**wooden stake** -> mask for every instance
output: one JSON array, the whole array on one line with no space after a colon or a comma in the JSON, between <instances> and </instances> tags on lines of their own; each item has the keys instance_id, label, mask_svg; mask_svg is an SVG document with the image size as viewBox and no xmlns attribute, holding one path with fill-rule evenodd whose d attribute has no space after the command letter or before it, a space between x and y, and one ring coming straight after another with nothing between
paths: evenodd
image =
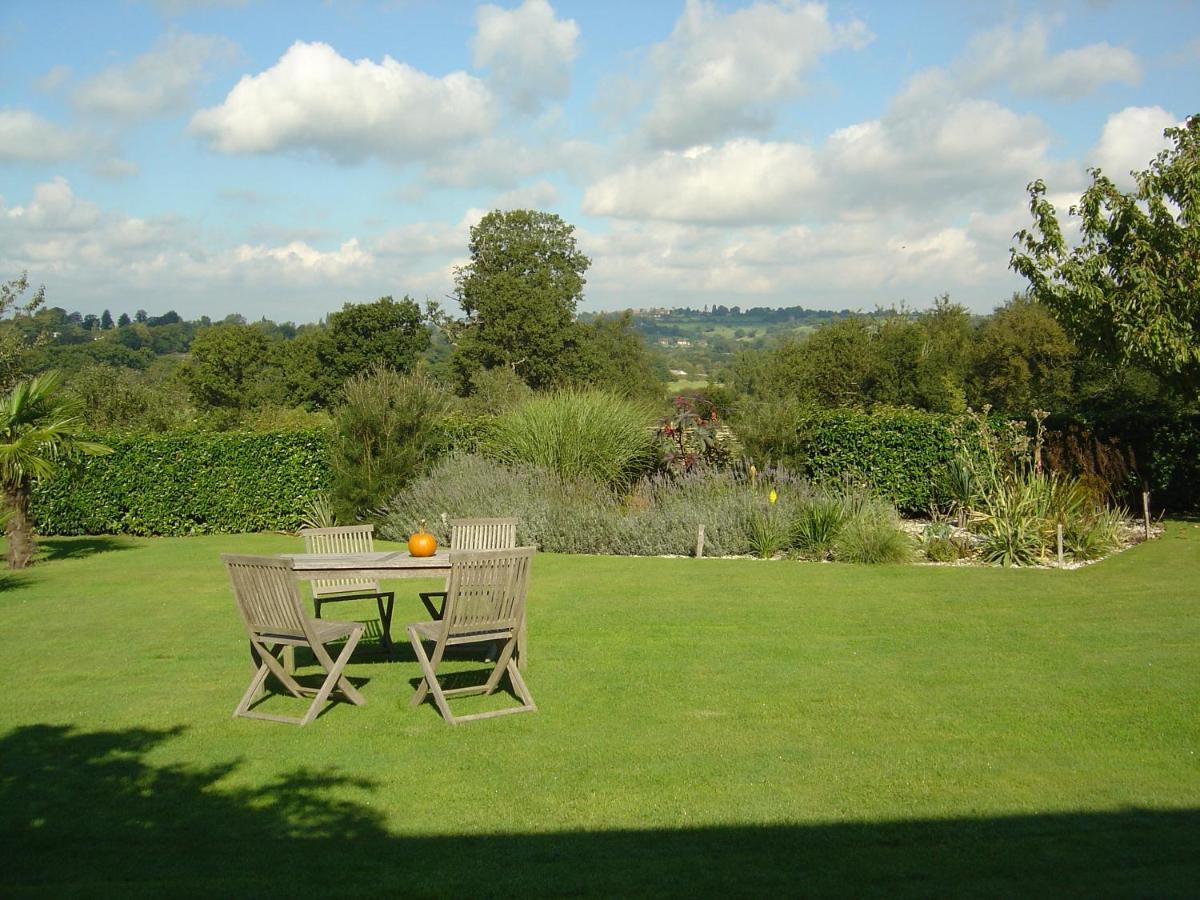
<instances>
[{"instance_id":1,"label":"wooden stake","mask_svg":"<svg viewBox=\"0 0 1200 900\"><path fill-rule=\"evenodd\" d=\"M1064 564L1063 527L1063 526L1060 522L1057 526L1057 550L1058 566L1062 567Z\"/></svg>"},{"instance_id":2,"label":"wooden stake","mask_svg":"<svg viewBox=\"0 0 1200 900\"><path fill-rule=\"evenodd\" d=\"M1150 500L1150 493L1147 489L1143 494L1144 533L1145 539L1148 541L1151 535Z\"/></svg>"},{"instance_id":3,"label":"wooden stake","mask_svg":"<svg viewBox=\"0 0 1200 900\"><path fill-rule=\"evenodd\" d=\"M704 553L705 533L705 524L699 524L698 529L695 554L696 558L702 558Z\"/></svg>"}]
</instances>

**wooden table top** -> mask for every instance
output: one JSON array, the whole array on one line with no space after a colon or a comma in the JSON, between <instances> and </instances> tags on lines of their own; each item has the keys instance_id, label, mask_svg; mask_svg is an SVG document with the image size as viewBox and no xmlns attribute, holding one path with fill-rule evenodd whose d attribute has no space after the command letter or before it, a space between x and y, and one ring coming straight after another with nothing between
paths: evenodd
<instances>
[{"instance_id":1,"label":"wooden table top","mask_svg":"<svg viewBox=\"0 0 1200 900\"><path fill-rule=\"evenodd\" d=\"M405 550L355 554L281 554L280 558L287 560L298 577L320 573L322 577L334 577L354 575L367 575L377 578L418 577L436 577L449 571L450 563L448 551L441 551L430 557L414 557Z\"/></svg>"}]
</instances>

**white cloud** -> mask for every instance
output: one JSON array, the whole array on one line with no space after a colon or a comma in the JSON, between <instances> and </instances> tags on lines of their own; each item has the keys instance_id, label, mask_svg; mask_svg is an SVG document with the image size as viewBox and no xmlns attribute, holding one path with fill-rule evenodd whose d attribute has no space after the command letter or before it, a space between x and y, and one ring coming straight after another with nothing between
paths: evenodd
<instances>
[{"instance_id":1,"label":"white cloud","mask_svg":"<svg viewBox=\"0 0 1200 900\"><path fill-rule=\"evenodd\" d=\"M316 321L348 299L369 299L399 290L417 296L444 296L452 286L453 266L465 251L470 221L413 223L374 239L349 236L320 247L316 238L286 237L280 242L240 240L170 214L146 219L103 209L75 195L66 179L57 178L36 186L28 203L8 208L0 199L0 271L29 271L31 278L44 283L53 304L86 311L163 307L165 296L183 316L241 314L267 315L279 320Z\"/></svg>"},{"instance_id":2,"label":"white cloud","mask_svg":"<svg viewBox=\"0 0 1200 900\"><path fill-rule=\"evenodd\" d=\"M92 168L93 173L103 178L118 180L134 177L140 173L140 167L133 161L113 156L103 159L97 162Z\"/></svg>"},{"instance_id":3,"label":"white cloud","mask_svg":"<svg viewBox=\"0 0 1200 900\"><path fill-rule=\"evenodd\" d=\"M864 309L906 301L921 307L949 288L954 298L981 310L990 309L1018 285L1005 267L1007 236L1001 246L982 241L967 227L948 227L903 217L878 217L870 220L832 223L816 230L807 226L714 229L673 223L616 222L606 234L582 234L580 247L596 261L588 277L589 308L715 303L774 306L800 304L811 308Z\"/></svg>"},{"instance_id":4,"label":"white cloud","mask_svg":"<svg viewBox=\"0 0 1200 900\"><path fill-rule=\"evenodd\" d=\"M1048 132L1036 117L1020 115L992 101L962 97L946 74L932 70L919 76L896 98L882 118L856 123L833 132L822 146L740 139L683 151L664 151L649 160L639 160L595 181L584 194L583 209L590 214L632 219L719 224L759 224L821 221L843 217L855 211L961 209L967 204L1006 202L1036 176L1048 176Z\"/></svg>"},{"instance_id":5,"label":"white cloud","mask_svg":"<svg viewBox=\"0 0 1200 900\"><path fill-rule=\"evenodd\" d=\"M724 14L710 0L689 0L669 39L651 48L648 58L655 95L643 125L646 138L656 146L679 148L710 142L741 130L760 131L772 124L774 104L793 98L803 90L805 77L822 56L842 47L862 47L871 37L858 19L842 25L830 23L826 5L785 0L759 3Z\"/></svg>"},{"instance_id":6,"label":"white cloud","mask_svg":"<svg viewBox=\"0 0 1200 900\"><path fill-rule=\"evenodd\" d=\"M55 65L42 76L34 82L35 90L45 93L54 93L68 81L72 74L71 67L64 65Z\"/></svg>"},{"instance_id":7,"label":"white cloud","mask_svg":"<svg viewBox=\"0 0 1200 900\"><path fill-rule=\"evenodd\" d=\"M1164 128L1182 124L1174 115L1158 106L1148 107L1129 107L1109 116L1103 128L1100 139L1091 152L1089 163L1097 167L1120 187L1127 190L1132 189L1135 183L1129 172L1145 170L1159 151L1170 145L1163 135Z\"/></svg>"},{"instance_id":8,"label":"white cloud","mask_svg":"<svg viewBox=\"0 0 1200 900\"><path fill-rule=\"evenodd\" d=\"M75 158L82 153L86 143L83 134L66 130L28 110L14 109L0 109L0 162L51 162Z\"/></svg>"},{"instance_id":9,"label":"white cloud","mask_svg":"<svg viewBox=\"0 0 1200 900\"><path fill-rule=\"evenodd\" d=\"M1137 58L1130 50L1101 42L1052 54L1048 49L1049 25L1041 18L1033 18L1019 31L1010 25L1001 26L974 37L957 67L968 86L973 88L995 82L1006 82L1019 94L1048 96L1063 99L1074 99L1087 95L1103 84L1114 82L1137 85L1141 77L1141 68Z\"/></svg>"},{"instance_id":10,"label":"white cloud","mask_svg":"<svg viewBox=\"0 0 1200 900\"><path fill-rule=\"evenodd\" d=\"M705 146L682 152L666 151L647 164L634 164L593 184L584 194L583 207L588 214L679 222L721 223L783 221L794 220L820 183L814 153L799 144L761 142L750 139L738 139L715 148Z\"/></svg>"},{"instance_id":11,"label":"white cloud","mask_svg":"<svg viewBox=\"0 0 1200 900\"><path fill-rule=\"evenodd\" d=\"M317 150L342 163L357 162L373 155L397 162L432 157L461 141L482 137L491 129L495 115L491 94L481 81L460 71L438 79L386 56L380 64L366 59L350 62L326 44L295 42L271 69L241 79L220 106L199 111L192 119L191 131L208 138L217 150L227 153L268 153L295 150Z\"/></svg>"},{"instance_id":12,"label":"white cloud","mask_svg":"<svg viewBox=\"0 0 1200 900\"><path fill-rule=\"evenodd\" d=\"M531 178L561 171L577 178L592 179L604 173L609 154L606 148L588 141L547 139L530 143L509 136L489 137L475 143L452 147L424 166L425 182L440 187L502 189L513 188Z\"/></svg>"},{"instance_id":13,"label":"white cloud","mask_svg":"<svg viewBox=\"0 0 1200 900\"><path fill-rule=\"evenodd\" d=\"M525 0L520 7L510 10L488 4L480 7L476 13L477 33L472 44L474 65L478 68L491 68L490 80L516 110L529 113L538 111L546 100L561 100L569 94L572 61L576 58L579 28L574 20L559 20L547 0Z\"/></svg>"},{"instance_id":14,"label":"white cloud","mask_svg":"<svg viewBox=\"0 0 1200 900\"><path fill-rule=\"evenodd\" d=\"M242 244L232 250L230 257L234 264L241 267L251 264L277 270L280 275L293 276L297 274L314 275L327 278L343 278L352 270L369 268L375 262L372 253L365 252L356 238L345 242L335 251L323 252L302 241L294 241L282 247Z\"/></svg>"},{"instance_id":15,"label":"white cloud","mask_svg":"<svg viewBox=\"0 0 1200 900\"><path fill-rule=\"evenodd\" d=\"M505 193L496 198L492 205L495 208L504 210L521 209L535 209L546 210L552 208L560 199L559 191L554 185L544 179L533 184L515 189Z\"/></svg>"},{"instance_id":16,"label":"white cloud","mask_svg":"<svg viewBox=\"0 0 1200 900\"><path fill-rule=\"evenodd\" d=\"M190 109L194 103L194 91L211 63L231 59L236 52L233 44L224 38L179 33L168 35L159 41L155 48L126 64L113 66L86 80L73 94L73 104L81 111L129 122L156 116L176 114Z\"/></svg>"}]
</instances>

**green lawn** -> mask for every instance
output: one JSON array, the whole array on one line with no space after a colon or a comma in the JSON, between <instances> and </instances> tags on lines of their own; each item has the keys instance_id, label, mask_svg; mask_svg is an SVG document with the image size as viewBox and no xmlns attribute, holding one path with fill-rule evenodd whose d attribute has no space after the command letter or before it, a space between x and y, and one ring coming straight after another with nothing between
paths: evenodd
<instances>
[{"instance_id":1,"label":"green lawn","mask_svg":"<svg viewBox=\"0 0 1200 900\"><path fill-rule=\"evenodd\" d=\"M1077 572L911 567L868 568L789 562L539 556L531 584L529 684L541 712L447 727L432 706L408 707L417 667L407 652L391 663L365 641L351 669L369 705L337 705L306 729L229 717L249 675L247 651L218 553L296 551L298 539L276 535L162 539L99 538L46 540L46 561L0 582L0 637L8 675L0 715L0 895L271 895L284 894L553 895L866 894L911 895L1194 895L1200 888L1200 525L1176 521L1163 539ZM418 582L399 582L398 623L419 618ZM367 618L366 602L329 608Z\"/></svg>"}]
</instances>

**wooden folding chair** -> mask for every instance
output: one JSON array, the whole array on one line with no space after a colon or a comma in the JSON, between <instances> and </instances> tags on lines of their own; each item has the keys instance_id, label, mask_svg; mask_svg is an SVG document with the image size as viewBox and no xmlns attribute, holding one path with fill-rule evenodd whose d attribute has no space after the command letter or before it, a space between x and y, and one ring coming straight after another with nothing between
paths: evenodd
<instances>
[{"instance_id":1,"label":"wooden folding chair","mask_svg":"<svg viewBox=\"0 0 1200 900\"><path fill-rule=\"evenodd\" d=\"M535 550L533 547L480 551L450 551L451 571L443 617L439 620L408 625L407 633L424 676L412 700L412 706L419 706L430 693L442 716L451 724L515 713L536 711L536 706L513 657L519 629L523 620L530 562ZM492 672L483 685L450 689L442 688L436 673L448 646L493 642L502 644ZM512 688L523 705L463 716L455 716L449 707L448 698L477 694L493 694L504 674L508 675ZM432 654L426 654L425 642L434 644Z\"/></svg>"},{"instance_id":2,"label":"wooden folding chair","mask_svg":"<svg viewBox=\"0 0 1200 900\"><path fill-rule=\"evenodd\" d=\"M395 593L381 591L377 582L367 579L316 580L311 584L316 618L321 618L322 604L359 599L373 599L377 602L381 626L381 643L390 656L393 647L390 633ZM373 525L368 524L359 526L344 526L314 529L301 529L300 533L304 540L307 553L340 555L373 552Z\"/></svg>"},{"instance_id":3,"label":"wooden folding chair","mask_svg":"<svg viewBox=\"0 0 1200 900\"><path fill-rule=\"evenodd\" d=\"M290 565L279 558L223 554L238 608L247 629L252 650L259 664L244 695L234 711L234 717L256 718L304 726L312 721L326 702L332 699L344 699L356 705L365 705L365 699L342 673L363 633L363 624L311 619L307 614ZM313 696L312 702L303 718L287 717L250 710L269 674L273 675L286 691L296 697ZM327 674L320 688L314 689L300 685L282 662L284 647L308 646ZM327 644L345 638L345 644L335 661L326 649Z\"/></svg>"},{"instance_id":4,"label":"wooden folding chair","mask_svg":"<svg viewBox=\"0 0 1200 900\"><path fill-rule=\"evenodd\" d=\"M520 519L513 517L497 518L453 519L449 522L451 530L450 543L450 550L483 550L508 549L516 547L516 530ZM447 594L445 590L433 592L422 592L418 595L434 620L441 620ZM440 605L435 605L435 601L440 601Z\"/></svg>"}]
</instances>

